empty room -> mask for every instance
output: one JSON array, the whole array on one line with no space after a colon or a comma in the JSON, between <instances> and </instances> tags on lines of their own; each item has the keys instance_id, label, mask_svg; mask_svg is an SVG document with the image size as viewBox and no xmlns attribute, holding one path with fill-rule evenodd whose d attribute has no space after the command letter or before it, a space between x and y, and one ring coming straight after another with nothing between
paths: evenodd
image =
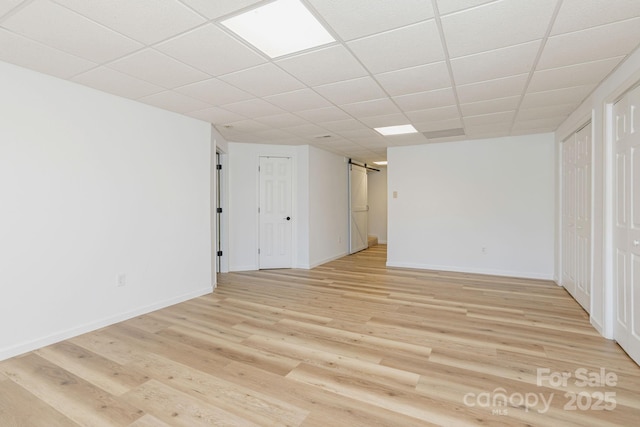
<instances>
[{"instance_id":1,"label":"empty room","mask_svg":"<svg viewBox=\"0 0 640 427\"><path fill-rule=\"evenodd\" d=\"M0 426L319 426L636 426L640 407L640 0L0 0Z\"/></svg>"}]
</instances>

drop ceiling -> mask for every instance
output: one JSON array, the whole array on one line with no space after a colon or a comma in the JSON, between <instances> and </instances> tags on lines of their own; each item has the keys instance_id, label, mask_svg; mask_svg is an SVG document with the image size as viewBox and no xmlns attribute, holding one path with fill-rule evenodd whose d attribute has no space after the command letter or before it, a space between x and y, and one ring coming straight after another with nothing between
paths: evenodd
<instances>
[{"instance_id":1,"label":"drop ceiling","mask_svg":"<svg viewBox=\"0 0 640 427\"><path fill-rule=\"evenodd\" d=\"M243 0L0 0L0 60L209 122L229 141L273 144L312 145L366 162L386 159L387 147L454 140L493 137L554 131L613 69L640 45L640 0L300 0L338 41L317 48L272 60L219 24L224 20L269 1ZM374 131L375 127L412 124L420 133L385 137Z\"/></svg>"}]
</instances>

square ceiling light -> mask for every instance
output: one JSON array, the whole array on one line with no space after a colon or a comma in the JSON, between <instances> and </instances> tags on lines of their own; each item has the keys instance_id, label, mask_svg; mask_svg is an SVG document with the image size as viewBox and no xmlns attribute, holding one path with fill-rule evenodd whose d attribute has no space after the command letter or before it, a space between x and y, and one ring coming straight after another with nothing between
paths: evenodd
<instances>
[{"instance_id":1,"label":"square ceiling light","mask_svg":"<svg viewBox=\"0 0 640 427\"><path fill-rule=\"evenodd\" d=\"M382 127L374 128L377 132L385 136L398 135L414 133L417 133L417 130L411 125L399 125L395 126Z\"/></svg>"},{"instance_id":2,"label":"square ceiling light","mask_svg":"<svg viewBox=\"0 0 640 427\"><path fill-rule=\"evenodd\" d=\"M226 27L270 57L274 58L330 43L336 41L333 37L299 0L277 0L273 2L220 22Z\"/></svg>"}]
</instances>

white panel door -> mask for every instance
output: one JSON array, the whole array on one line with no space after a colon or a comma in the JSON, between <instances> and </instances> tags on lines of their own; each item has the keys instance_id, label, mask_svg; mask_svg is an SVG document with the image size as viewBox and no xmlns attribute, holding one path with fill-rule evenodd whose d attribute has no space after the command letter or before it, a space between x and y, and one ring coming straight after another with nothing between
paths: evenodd
<instances>
[{"instance_id":1,"label":"white panel door","mask_svg":"<svg viewBox=\"0 0 640 427\"><path fill-rule=\"evenodd\" d=\"M350 253L354 253L362 250L368 248L368 204L367 181L367 169L357 165L349 164L350 170L349 176L350 186Z\"/></svg>"},{"instance_id":2,"label":"white panel door","mask_svg":"<svg viewBox=\"0 0 640 427\"><path fill-rule=\"evenodd\" d=\"M591 205L592 153L591 124L588 124L562 143L562 178L563 182L562 201L562 284L567 290L586 311L590 313L591 275Z\"/></svg>"},{"instance_id":3,"label":"white panel door","mask_svg":"<svg viewBox=\"0 0 640 427\"><path fill-rule=\"evenodd\" d=\"M286 268L292 268L292 180L291 159L284 157L260 157L259 178L259 269Z\"/></svg>"},{"instance_id":4,"label":"white panel door","mask_svg":"<svg viewBox=\"0 0 640 427\"><path fill-rule=\"evenodd\" d=\"M575 293L576 259L576 205L575 182L575 140L576 136L574 133L570 138L564 141L562 147L562 158L563 160L562 171L563 186L562 195L562 284L572 295Z\"/></svg>"},{"instance_id":5,"label":"white panel door","mask_svg":"<svg viewBox=\"0 0 640 427\"><path fill-rule=\"evenodd\" d=\"M575 269L575 288L572 294L587 312L590 312L591 288L591 231L592 223L591 219L592 201L591 194L592 166L592 125L588 124L576 133L575 146L575 170L574 174L575 184Z\"/></svg>"},{"instance_id":6,"label":"white panel door","mask_svg":"<svg viewBox=\"0 0 640 427\"><path fill-rule=\"evenodd\" d=\"M614 105L614 148L615 152L614 175L614 280L616 317L614 337L622 347L636 362L640 364L640 87L630 92Z\"/></svg>"}]
</instances>

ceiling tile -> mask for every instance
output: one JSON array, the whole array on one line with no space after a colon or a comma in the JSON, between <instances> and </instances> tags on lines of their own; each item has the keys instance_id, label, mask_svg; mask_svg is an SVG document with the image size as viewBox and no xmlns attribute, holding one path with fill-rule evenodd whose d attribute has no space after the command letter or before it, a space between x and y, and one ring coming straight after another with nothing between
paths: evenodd
<instances>
[{"instance_id":1,"label":"ceiling tile","mask_svg":"<svg viewBox=\"0 0 640 427\"><path fill-rule=\"evenodd\" d=\"M428 109L406 112L406 114L412 122L418 123L422 123L430 121L452 120L460 117L459 112L457 106L446 106L448 107L443 107Z\"/></svg>"},{"instance_id":2,"label":"ceiling tile","mask_svg":"<svg viewBox=\"0 0 640 427\"><path fill-rule=\"evenodd\" d=\"M524 43L543 38L549 26L557 0L504 0L490 3L458 13L442 17L442 25L450 57L454 58Z\"/></svg>"},{"instance_id":3,"label":"ceiling tile","mask_svg":"<svg viewBox=\"0 0 640 427\"><path fill-rule=\"evenodd\" d=\"M98 67L84 73L78 75L72 79L72 81L109 93L128 98L136 99L166 90L161 87L136 78L112 69L104 67Z\"/></svg>"},{"instance_id":4,"label":"ceiling tile","mask_svg":"<svg viewBox=\"0 0 640 427\"><path fill-rule=\"evenodd\" d=\"M112 29L147 45L152 44L173 36L205 22L203 18L176 0L120 0L98 1L76 0L56 0L56 2Z\"/></svg>"},{"instance_id":5,"label":"ceiling tile","mask_svg":"<svg viewBox=\"0 0 640 427\"><path fill-rule=\"evenodd\" d=\"M69 78L77 74L97 66L95 63L85 60L50 47L0 28L0 60L8 62L40 72L55 76L61 78Z\"/></svg>"},{"instance_id":6,"label":"ceiling tile","mask_svg":"<svg viewBox=\"0 0 640 427\"><path fill-rule=\"evenodd\" d=\"M517 116L517 121L526 121L550 118L562 117L566 117L576 109L577 104L562 104L558 105L554 105L549 107L544 107L524 109L520 109Z\"/></svg>"},{"instance_id":7,"label":"ceiling tile","mask_svg":"<svg viewBox=\"0 0 640 427\"><path fill-rule=\"evenodd\" d=\"M377 82L370 77L363 77L361 78L315 87L314 90L330 101L336 104L345 104L378 99L386 96L385 92L381 89Z\"/></svg>"},{"instance_id":8,"label":"ceiling tile","mask_svg":"<svg viewBox=\"0 0 640 427\"><path fill-rule=\"evenodd\" d=\"M212 107L201 110L193 111L186 114L190 116L202 120L209 122L215 125L221 125L234 122L240 121L246 119L246 117L240 115L218 107Z\"/></svg>"},{"instance_id":9,"label":"ceiling tile","mask_svg":"<svg viewBox=\"0 0 640 427\"><path fill-rule=\"evenodd\" d=\"M424 65L376 75L375 77L384 89L392 96L396 96L451 87L451 81L448 68L445 62L438 62L432 64Z\"/></svg>"},{"instance_id":10,"label":"ceiling tile","mask_svg":"<svg viewBox=\"0 0 640 427\"><path fill-rule=\"evenodd\" d=\"M222 105L237 102L254 98L252 95L216 78L206 80L177 88L174 90L190 97L204 101L212 105Z\"/></svg>"},{"instance_id":11,"label":"ceiling tile","mask_svg":"<svg viewBox=\"0 0 640 427\"><path fill-rule=\"evenodd\" d=\"M434 20L431 20L357 40L347 43L354 53L371 73L376 74L441 61L445 58L438 30Z\"/></svg>"},{"instance_id":12,"label":"ceiling tile","mask_svg":"<svg viewBox=\"0 0 640 427\"><path fill-rule=\"evenodd\" d=\"M466 116L471 116L496 113L516 110L521 98L520 96L512 96L514 97L500 98L472 103L462 104L461 105L462 114Z\"/></svg>"},{"instance_id":13,"label":"ceiling tile","mask_svg":"<svg viewBox=\"0 0 640 427\"><path fill-rule=\"evenodd\" d=\"M172 91L166 91L147 96L139 99L139 101L171 111L179 113L188 113L186 112L201 110L210 106L203 102Z\"/></svg>"},{"instance_id":14,"label":"ceiling tile","mask_svg":"<svg viewBox=\"0 0 640 427\"><path fill-rule=\"evenodd\" d=\"M10 11L21 3L22 3L23 0L3 0L0 4L0 18L1 18Z\"/></svg>"},{"instance_id":15,"label":"ceiling tile","mask_svg":"<svg viewBox=\"0 0 640 427\"><path fill-rule=\"evenodd\" d=\"M402 7L398 7L398 0L309 0L313 7L343 40L347 41L404 26L434 17L431 2L422 0L402 0Z\"/></svg>"},{"instance_id":16,"label":"ceiling tile","mask_svg":"<svg viewBox=\"0 0 640 427\"><path fill-rule=\"evenodd\" d=\"M35 0L4 20L1 26L52 47L88 60L99 63L109 61L127 54L144 46L143 45L111 30L59 5L47 0Z\"/></svg>"},{"instance_id":17,"label":"ceiling tile","mask_svg":"<svg viewBox=\"0 0 640 427\"><path fill-rule=\"evenodd\" d=\"M556 116L558 117L533 120L523 121L517 120L511 130L515 132L520 131L528 131L528 133L532 133L549 132L556 130L561 123L566 119L566 116Z\"/></svg>"},{"instance_id":18,"label":"ceiling tile","mask_svg":"<svg viewBox=\"0 0 640 427\"><path fill-rule=\"evenodd\" d=\"M557 68L570 65L626 55L640 43L640 17L631 19L584 30L555 36L549 38L542 54L537 69Z\"/></svg>"},{"instance_id":19,"label":"ceiling tile","mask_svg":"<svg viewBox=\"0 0 640 427\"><path fill-rule=\"evenodd\" d=\"M536 71L534 74L528 87L528 91L535 92L573 86L592 84L598 83L602 80L616 67L623 57L615 57L598 61L584 63L558 68Z\"/></svg>"},{"instance_id":20,"label":"ceiling tile","mask_svg":"<svg viewBox=\"0 0 640 427\"><path fill-rule=\"evenodd\" d=\"M640 16L640 2L636 0L607 0L604 4L602 0L563 0L562 5L556 18L550 35L556 35L585 29L627 19L634 16Z\"/></svg>"},{"instance_id":21,"label":"ceiling tile","mask_svg":"<svg viewBox=\"0 0 640 427\"><path fill-rule=\"evenodd\" d=\"M111 63L107 66L148 82L170 89L210 78L207 74L203 73L159 52L149 48L135 53L120 60Z\"/></svg>"},{"instance_id":22,"label":"ceiling tile","mask_svg":"<svg viewBox=\"0 0 640 427\"><path fill-rule=\"evenodd\" d=\"M443 16L450 13L479 6L483 4L492 2L497 0L437 0L438 10L440 15Z\"/></svg>"},{"instance_id":23,"label":"ceiling tile","mask_svg":"<svg viewBox=\"0 0 640 427\"><path fill-rule=\"evenodd\" d=\"M345 119L343 120L339 120L324 122L321 123L322 127L335 132L345 131L359 129L364 129L368 128L359 121L355 119Z\"/></svg>"},{"instance_id":24,"label":"ceiling tile","mask_svg":"<svg viewBox=\"0 0 640 427\"><path fill-rule=\"evenodd\" d=\"M300 125L289 127L283 129L297 136L307 138L313 138L317 136L325 135L327 134L327 130L321 127L314 124L308 124Z\"/></svg>"},{"instance_id":25,"label":"ceiling tile","mask_svg":"<svg viewBox=\"0 0 640 427\"><path fill-rule=\"evenodd\" d=\"M452 59L451 63L456 84L461 85L516 75L529 72L534 64L540 45L540 41L535 41L527 43L473 55Z\"/></svg>"},{"instance_id":26,"label":"ceiling tile","mask_svg":"<svg viewBox=\"0 0 640 427\"><path fill-rule=\"evenodd\" d=\"M286 110L305 110L326 107L331 105L328 101L309 88L293 91L267 97L263 99Z\"/></svg>"},{"instance_id":27,"label":"ceiling tile","mask_svg":"<svg viewBox=\"0 0 640 427\"><path fill-rule=\"evenodd\" d=\"M341 105L341 108L356 118L368 117L389 114L400 113L399 109L395 105L389 98L382 98L380 99L357 103Z\"/></svg>"},{"instance_id":28,"label":"ceiling tile","mask_svg":"<svg viewBox=\"0 0 640 427\"><path fill-rule=\"evenodd\" d=\"M473 116L467 116L463 117L465 128L468 126L478 126L492 124L507 124L510 126L515 116L516 112L515 110L513 111L508 111L496 113Z\"/></svg>"},{"instance_id":29,"label":"ceiling tile","mask_svg":"<svg viewBox=\"0 0 640 427\"><path fill-rule=\"evenodd\" d=\"M387 137L386 140L393 146L414 145L421 144L425 144L429 142L428 138L421 133L413 133L415 134L396 135Z\"/></svg>"},{"instance_id":30,"label":"ceiling tile","mask_svg":"<svg viewBox=\"0 0 640 427\"><path fill-rule=\"evenodd\" d=\"M595 87L595 85L588 85L584 86L580 86L540 92L530 93L525 94L521 107L522 108L533 108L542 107L565 104L572 104L577 105L581 103L585 98Z\"/></svg>"},{"instance_id":31,"label":"ceiling tile","mask_svg":"<svg viewBox=\"0 0 640 427\"><path fill-rule=\"evenodd\" d=\"M457 118L440 120L429 120L422 122L413 122L414 127L420 132L428 132L445 130L462 128L462 121L458 116Z\"/></svg>"},{"instance_id":32,"label":"ceiling tile","mask_svg":"<svg viewBox=\"0 0 640 427\"><path fill-rule=\"evenodd\" d=\"M511 123L502 122L500 123L494 123L471 125L465 125L465 133L468 137L473 138L489 137L500 136L505 136L510 135Z\"/></svg>"},{"instance_id":33,"label":"ceiling tile","mask_svg":"<svg viewBox=\"0 0 640 427\"><path fill-rule=\"evenodd\" d=\"M242 115L246 117L255 118L272 115L284 113L285 111L261 99L254 99L233 103L224 105L223 108L232 112Z\"/></svg>"},{"instance_id":34,"label":"ceiling tile","mask_svg":"<svg viewBox=\"0 0 640 427\"><path fill-rule=\"evenodd\" d=\"M381 115L377 116L365 117L360 118L360 121L366 125L372 128L391 126L402 125L410 124L407 116L402 113L394 113L396 114Z\"/></svg>"},{"instance_id":35,"label":"ceiling tile","mask_svg":"<svg viewBox=\"0 0 640 427\"><path fill-rule=\"evenodd\" d=\"M180 0L184 3L191 7L198 12L210 19L215 19L248 7L257 4L263 0L217 0L213 1L209 0Z\"/></svg>"},{"instance_id":36,"label":"ceiling tile","mask_svg":"<svg viewBox=\"0 0 640 427\"><path fill-rule=\"evenodd\" d=\"M305 85L278 67L271 63L267 63L258 66L229 74L220 77L220 79L253 94L254 95L260 97L291 91L305 87Z\"/></svg>"},{"instance_id":37,"label":"ceiling tile","mask_svg":"<svg viewBox=\"0 0 640 427\"><path fill-rule=\"evenodd\" d=\"M502 98L521 95L524 91L528 78L528 74L522 74L514 76L458 86L457 89L458 96L461 103L469 103L490 100L496 98Z\"/></svg>"},{"instance_id":38,"label":"ceiling tile","mask_svg":"<svg viewBox=\"0 0 640 427\"><path fill-rule=\"evenodd\" d=\"M266 59L261 55L213 24L209 24L195 29L187 33L178 36L156 46L157 49L175 58L207 73L215 77L264 63Z\"/></svg>"},{"instance_id":39,"label":"ceiling tile","mask_svg":"<svg viewBox=\"0 0 640 427\"><path fill-rule=\"evenodd\" d=\"M366 76L367 72L364 68L350 52L343 45L336 45L293 56L278 60L276 64L303 82L310 86L315 86Z\"/></svg>"},{"instance_id":40,"label":"ceiling tile","mask_svg":"<svg viewBox=\"0 0 640 427\"><path fill-rule=\"evenodd\" d=\"M367 138L375 139L376 138L381 138L381 135L374 130L369 128L358 128L360 129L347 130L343 130L336 133L352 141L356 139Z\"/></svg>"},{"instance_id":41,"label":"ceiling tile","mask_svg":"<svg viewBox=\"0 0 640 427\"><path fill-rule=\"evenodd\" d=\"M296 111L297 115L307 120L315 122L325 122L343 120L351 118L346 112L336 107L332 106L330 107L326 107L315 109Z\"/></svg>"},{"instance_id":42,"label":"ceiling tile","mask_svg":"<svg viewBox=\"0 0 640 427\"><path fill-rule=\"evenodd\" d=\"M412 93L407 95L397 96L392 98L403 111L410 111L454 105L456 102L454 93L451 87L431 91Z\"/></svg>"},{"instance_id":43,"label":"ceiling tile","mask_svg":"<svg viewBox=\"0 0 640 427\"><path fill-rule=\"evenodd\" d=\"M277 115L265 116L255 119L258 121L267 125L275 127L290 127L309 124L309 122L300 117L297 116L290 113L282 113Z\"/></svg>"}]
</instances>

